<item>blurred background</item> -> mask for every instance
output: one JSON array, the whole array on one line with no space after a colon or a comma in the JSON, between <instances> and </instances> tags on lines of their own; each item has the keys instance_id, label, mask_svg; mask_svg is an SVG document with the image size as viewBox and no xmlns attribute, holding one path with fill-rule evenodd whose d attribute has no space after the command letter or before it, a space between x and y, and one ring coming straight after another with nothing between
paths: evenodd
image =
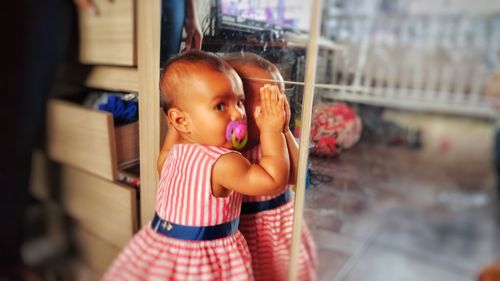
<instances>
[{"instance_id":1,"label":"blurred background","mask_svg":"<svg viewBox=\"0 0 500 281\"><path fill-rule=\"evenodd\" d=\"M173 1L101 0L89 1L51 0L10 3L2 12L2 90L5 94L1 109L2 137L1 202L2 228L0 280L98 280L128 240L151 217L157 180L156 157L166 126L160 115L157 84L161 66L171 56L183 49L182 34L185 19L194 14L203 33L202 49L220 54L237 51L257 53L277 65L285 80L285 92L291 104L293 132L297 138L306 137L310 140L305 202L304 219L316 242L319 264L317 280L500 280L500 186L498 176L500 169L500 2L492 0L322 0L317 59L307 57L307 44L310 39L311 2L295 0L200 0L174 9ZM300 136L305 71L309 59L315 62L314 102L310 135ZM496 279L479 279L496 270Z\"/></svg>"}]
</instances>

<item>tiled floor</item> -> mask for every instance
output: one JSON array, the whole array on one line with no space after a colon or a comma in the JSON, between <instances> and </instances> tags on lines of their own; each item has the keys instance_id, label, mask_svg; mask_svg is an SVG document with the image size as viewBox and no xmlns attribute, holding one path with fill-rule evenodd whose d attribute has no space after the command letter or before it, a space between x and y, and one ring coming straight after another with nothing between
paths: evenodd
<instances>
[{"instance_id":1,"label":"tiled floor","mask_svg":"<svg viewBox=\"0 0 500 281\"><path fill-rule=\"evenodd\" d=\"M333 159L310 159L314 172L334 177L331 182L323 182L307 190L305 217L317 244L319 260L319 280L375 281L424 280L448 281L475 280L477 272L486 264L500 258L500 219L495 213L495 184L494 175L486 158L482 166L468 166L466 159L452 163L436 163L421 151L398 147L361 143L351 150Z\"/></svg>"}]
</instances>

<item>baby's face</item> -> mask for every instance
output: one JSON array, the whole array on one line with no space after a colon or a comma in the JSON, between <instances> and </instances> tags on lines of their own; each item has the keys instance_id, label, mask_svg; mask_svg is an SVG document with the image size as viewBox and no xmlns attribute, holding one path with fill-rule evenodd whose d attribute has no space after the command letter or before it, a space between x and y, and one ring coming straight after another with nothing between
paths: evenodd
<instances>
[{"instance_id":1,"label":"baby's face","mask_svg":"<svg viewBox=\"0 0 500 281\"><path fill-rule=\"evenodd\" d=\"M184 104L184 109L188 114L190 130L188 137L193 142L208 145L222 146L228 148L233 148L232 142L226 139L226 127L230 121L246 122L246 112L243 104L244 96L240 80L235 73L222 73L218 71L210 69L199 69L196 74L190 75L186 80L185 86L186 92Z\"/></svg>"}]
</instances>

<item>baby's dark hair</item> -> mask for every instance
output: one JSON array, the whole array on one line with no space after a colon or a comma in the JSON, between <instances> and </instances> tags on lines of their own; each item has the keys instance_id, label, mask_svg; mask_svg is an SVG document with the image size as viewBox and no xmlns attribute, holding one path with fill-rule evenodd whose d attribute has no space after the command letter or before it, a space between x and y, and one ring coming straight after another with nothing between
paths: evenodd
<instances>
[{"instance_id":1,"label":"baby's dark hair","mask_svg":"<svg viewBox=\"0 0 500 281\"><path fill-rule=\"evenodd\" d=\"M234 52L228 54L224 56L224 60L228 62L232 66L234 67L237 72L241 75L239 68L237 64L242 63L256 67L266 71L271 74L273 80L282 82L283 79L279 70L275 65L268 60L254 53L250 52ZM251 77L241 77L241 79L249 78L253 78ZM284 85L280 85L280 87L284 88ZM260 78L262 77L252 77L254 78Z\"/></svg>"},{"instance_id":2,"label":"baby's dark hair","mask_svg":"<svg viewBox=\"0 0 500 281\"><path fill-rule=\"evenodd\" d=\"M164 66L160 78L160 88L161 106L164 112L166 113L168 109L174 104L179 94L182 84L183 78L190 74L195 73L197 69L203 68L207 68L207 67L222 73L228 73L233 70L231 66L217 55L199 50L189 50L169 59Z\"/></svg>"}]
</instances>

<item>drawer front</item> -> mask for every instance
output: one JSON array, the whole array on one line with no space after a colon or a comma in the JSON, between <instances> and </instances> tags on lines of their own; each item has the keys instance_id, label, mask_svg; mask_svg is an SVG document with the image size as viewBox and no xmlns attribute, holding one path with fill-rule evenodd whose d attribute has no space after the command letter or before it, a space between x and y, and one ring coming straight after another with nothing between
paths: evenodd
<instances>
[{"instance_id":1,"label":"drawer front","mask_svg":"<svg viewBox=\"0 0 500 281\"><path fill-rule=\"evenodd\" d=\"M96 272L101 275L106 271L120 252L120 248L117 247L103 240L97 236L80 226L76 226L73 230L75 243L79 254L83 261L92 268L92 270Z\"/></svg>"},{"instance_id":2,"label":"drawer front","mask_svg":"<svg viewBox=\"0 0 500 281\"><path fill-rule=\"evenodd\" d=\"M61 180L63 205L65 209L71 217L78 221L80 225L91 232L96 236L116 247L121 248L129 241L137 229L137 213L136 209L137 203L136 190L130 187L108 181L71 167L63 166Z\"/></svg>"},{"instance_id":3,"label":"drawer front","mask_svg":"<svg viewBox=\"0 0 500 281\"><path fill-rule=\"evenodd\" d=\"M118 174L118 170L114 130L112 117L109 113L91 109L87 109L75 104L69 102L58 100L51 100L48 105L47 120L47 144L49 157L55 160L90 172L110 180L115 180Z\"/></svg>"},{"instance_id":4,"label":"drawer front","mask_svg":"<svg viewBox=\"0 0 500 281\"><path fill-rule=\"evenodd\" d=\"M80 42L80 62L90 64L108 64L115 65L132 66L136 65L135 30L135 23L134 0L121 0L117 1L101 0L93 0L98 10L98 15L90 15L87 11L79 10Z\"/></svg>"}]
</instances>

